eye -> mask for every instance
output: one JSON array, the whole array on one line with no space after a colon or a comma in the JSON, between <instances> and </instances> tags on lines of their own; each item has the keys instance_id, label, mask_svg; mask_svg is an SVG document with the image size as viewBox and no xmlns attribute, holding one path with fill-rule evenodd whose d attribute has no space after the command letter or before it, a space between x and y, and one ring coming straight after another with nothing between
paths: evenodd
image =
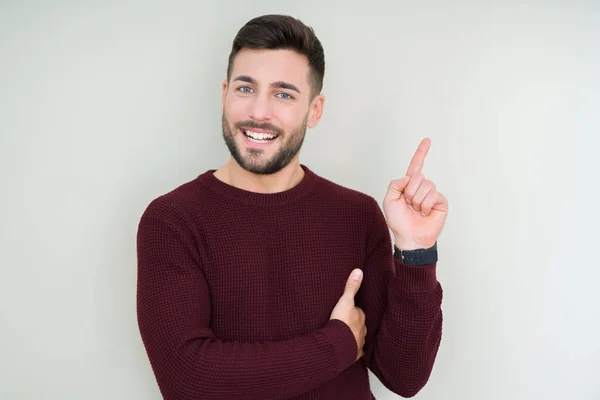
<instances>
[{"instance_id":1,"label":"eye","mask_svg":"<svg viewBox=\"0 0 600 400\"><path fill-rule=\"evenodd\" d=\"M238 91L245 93L251 93L253 89L247 86L240 86L242 87L238 87L237 90Z\"/></svg>"},{"instance_id":2,"label":"eye","mask_svg":"<svg viewBox=\"0 0 600 400\"><path fill-rule=\"evenodd\" d=\"M281 97L279 98L288 99L293 99L293 97L287 93L279 93L276 95Z\"/></svg>"}]
</instances>

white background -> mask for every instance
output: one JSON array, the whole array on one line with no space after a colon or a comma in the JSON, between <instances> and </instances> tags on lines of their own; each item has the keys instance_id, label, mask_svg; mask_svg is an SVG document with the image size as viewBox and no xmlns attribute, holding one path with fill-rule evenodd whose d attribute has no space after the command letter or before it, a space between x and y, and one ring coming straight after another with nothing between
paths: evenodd
<instances>
[{"instance_id":1,"label":"white background","mask_svg":"<svg viewBox=\"0 0 600 400\"><path fill-rule=\"evenodd\" d=\"M382 200L389 180L401 177L422 137L433 139L424 172L450 201L450 214L440 240L439 278L445 290L443 341L428 385L415 397L421 400L600 399L600 317L598 239L599 214L600 78L600 1L570 1L392 2L387 0L352 2L298 1L1 1L0 10L0 399L161 399L138 332L135 310L136 257L135 236L140 215L151 199L225 162L229 154L222 141L220 92L232 39L246 20L264 13L290 13L313 27L324 45L327 65L324 90L327 99L322 123L308 133L300 160L319 174ZM397 398L371 374L374 394L380 399Z\"/></svg>"}]
</instances>

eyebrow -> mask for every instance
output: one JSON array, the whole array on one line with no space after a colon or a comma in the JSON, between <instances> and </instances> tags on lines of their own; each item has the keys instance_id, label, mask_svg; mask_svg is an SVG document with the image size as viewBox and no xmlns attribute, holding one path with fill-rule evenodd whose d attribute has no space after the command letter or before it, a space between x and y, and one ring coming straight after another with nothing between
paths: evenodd
<instances>
[{"instance_id":1,"label":"eyebrow","mask_svg":"<svg viewBox=\"0 0 600 400\"><path fill-rule=\"evenodd\" d=\"M301 94L300 90L294 85L290 83L282 81L278 81L271 83L270 87L276 88L280 88L285 89L292 90L298 93L299 94ZM244 75L240 75L233 80L236 81L241 81L250 83L256 85L257 83L255 79L249 76Z\"/></svg>"}]
</instances>

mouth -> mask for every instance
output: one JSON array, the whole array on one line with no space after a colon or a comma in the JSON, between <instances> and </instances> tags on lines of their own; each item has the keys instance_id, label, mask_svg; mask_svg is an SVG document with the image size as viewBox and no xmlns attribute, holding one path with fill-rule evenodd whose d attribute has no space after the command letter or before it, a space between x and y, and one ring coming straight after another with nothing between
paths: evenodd
<instances>
[{"instance_id":1,"label":"mouth","mask_svg":"<svg viewBox=\"0 0 600 400\"><path fill-rule=\"evenodd\" d=\"M278 135L268 131L259 130L255 130L243 128L242 127L241 131L247 139L251 142L258 144L267 144L273 142L278 136Z\"/></svg>"}]
</instances>

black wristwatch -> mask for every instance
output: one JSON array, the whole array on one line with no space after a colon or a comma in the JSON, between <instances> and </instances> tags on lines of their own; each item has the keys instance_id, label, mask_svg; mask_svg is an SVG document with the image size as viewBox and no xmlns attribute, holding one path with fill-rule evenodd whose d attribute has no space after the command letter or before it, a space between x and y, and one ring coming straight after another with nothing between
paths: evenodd
<instances>
[{"instance_id":1,"label":"black wristwatch","mask_svg":"<svg viewBox=\"0 0 600 400\"><path fill-rule=\"evenodd\" d=\"M402 261L402 263L409 265L424 265L433 263L438 261L437 240L433 246L427 249L401 250L394 245L394 256Z\"/></svg>"}]
</instances>

